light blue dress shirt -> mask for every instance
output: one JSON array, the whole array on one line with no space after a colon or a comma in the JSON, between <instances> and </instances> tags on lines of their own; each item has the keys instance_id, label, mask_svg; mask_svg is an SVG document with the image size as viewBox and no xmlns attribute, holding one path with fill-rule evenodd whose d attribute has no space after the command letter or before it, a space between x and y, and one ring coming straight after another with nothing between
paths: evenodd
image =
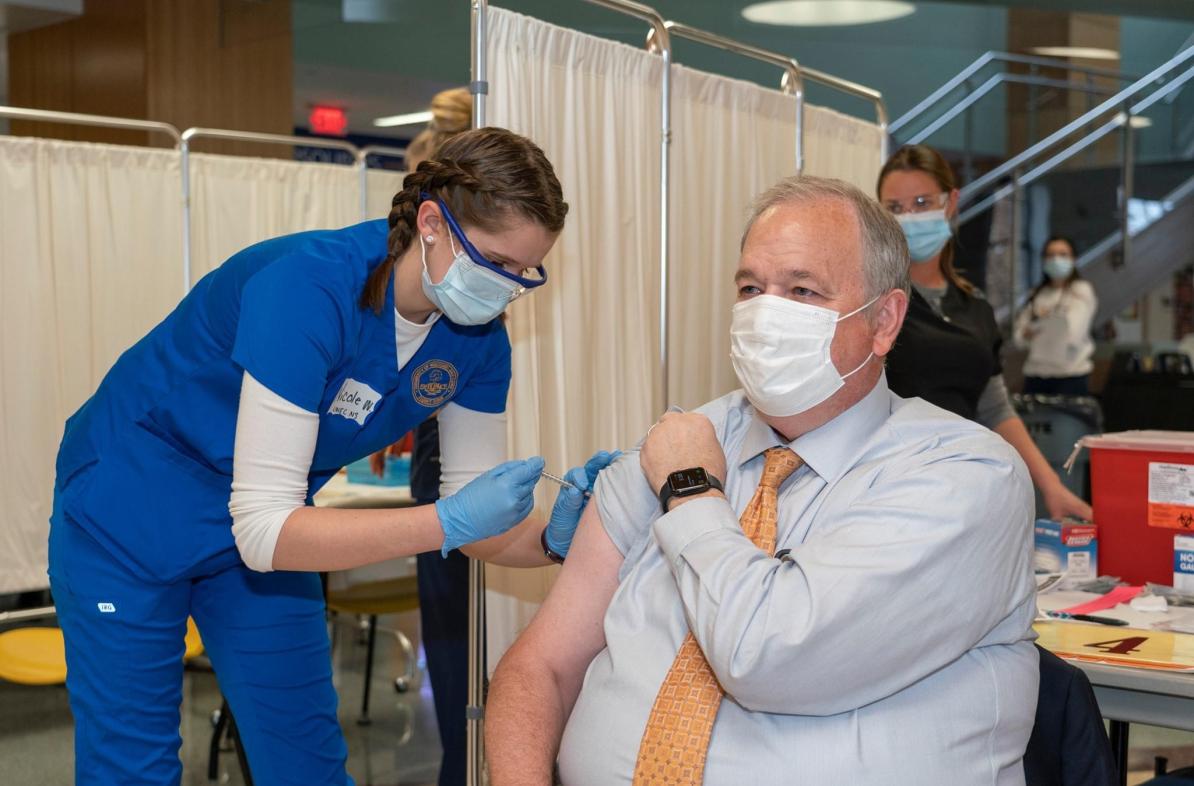
<instances>
[{"instance_id":1,"label":"light blue dress shirt","mask_svg":"<svg viewBox=\"0 0 1194 786\"><path fill-rule=\"evenodd\" d=\"M630 783L642 734L657 692L686 633L691 629L726 692L711 738L705 784L917 784L1024 784L1021 760L1033 723L1039 671L1031 627L1036 607L1031 564L1033 497L1027 470L1013 449L996 434L918 399L904 400L888 391L885 376L863 400L832 421L789 444L807 463L780 487L777 551L783 558L762 553L743 535L738 522L762 475L764 449L785 443L760 419L740 390L704 406L727 457L726 499L695 499L662 516L633 450L598 478L595 497L608 534L624 557L618 586L604 618L606 646L592 661L562 740L558 766L566 786Z\"/></svg>"}]
</instances>

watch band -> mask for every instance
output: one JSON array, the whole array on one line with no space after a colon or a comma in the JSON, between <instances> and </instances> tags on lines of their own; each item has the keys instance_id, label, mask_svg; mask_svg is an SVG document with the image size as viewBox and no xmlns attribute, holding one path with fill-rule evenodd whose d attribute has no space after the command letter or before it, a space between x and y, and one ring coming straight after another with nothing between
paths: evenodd
<instances>
[{"instance_id":1,"label":"watch band","mask_svg":"<svg viewBox=\"0 0 1194 786\"><path fill-rule=\"evenodd\" d=\"M658 495L659 500L664 514L669 512L669 503L675 497L683 497L705 492L711 488L724 493L724 487L720 480L706 471L707 488L695 490L684 494L678 494L673 492L669 483L665 482Z\"/></svg>"},{"instance_id":2,"label":"watch band","mask_svg":"<svg viewBox=\"0 0 1194 786\"><path fill-rule=\"evenodd\" d=\"M546 538L547 528L545 527L541 533L540 540L544 555L552 562L556 564L563 564L565 560L565 556L560 555L551 549Z\"/></svg>"}]
</instances>

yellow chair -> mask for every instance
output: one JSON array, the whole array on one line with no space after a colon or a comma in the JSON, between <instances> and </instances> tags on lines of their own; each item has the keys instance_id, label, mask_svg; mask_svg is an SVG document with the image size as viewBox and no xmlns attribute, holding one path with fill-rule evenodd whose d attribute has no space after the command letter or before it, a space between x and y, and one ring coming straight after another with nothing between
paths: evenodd
<instances>
[{"instance_id":1,"label":"yellow chair","mask_svg":"<svg viewBox=\"0 0 1194 786\"><path fill-rule=\"evenodd\" d=\"M369 697L376 637L378 615L408 612L419 608L417 577L411 576L362 583L340 590L330 590L327 595L327 609L333 613L368 615L368 631L366 663L361 713L357 721L359 725L367 725L371 722L368 715ZM401 631L392 631L403 652L406 666L404 674L395 680L395 688L400 692L405 692L414 682L416 675L416 657L412 643Z\"/></svg>"},{"instance_id":2,"label":"yellow chair","mask_svg":"<svg viewBox=\"0 0 1194 786\"><path fill-rule=\"evenodd\" d=\"M42 627L24 627L0 633L0 678L15 683L29 685L47 685L64 684L67 672L64 639L60 628ZM188 617L183 661L191 660L203 652L203 644L193 620Z\"/></svg>"}]
</instances>

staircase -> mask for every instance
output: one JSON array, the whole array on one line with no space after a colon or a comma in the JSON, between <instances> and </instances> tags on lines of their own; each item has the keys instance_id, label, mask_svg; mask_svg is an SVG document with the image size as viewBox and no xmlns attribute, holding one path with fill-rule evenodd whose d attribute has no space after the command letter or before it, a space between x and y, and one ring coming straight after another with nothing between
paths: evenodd
<instances>
[{"instance_id":1,"label":"staircase","mask_svg":"<svg viewBox=\"0 0 1194 786\"><path fill-rule=\"evenodd\" d=\"M1041 278L1040 249L1049 233L1073 236L1080 252L1078 268L1096 287L1101 302L1096 325L1108 320L1194 260L1194 100L1187 100L1183 88L1194 76L1194 46L1187 45L1151 72L1141 77L1070 65L1067 61L988 52L891 125L894 145L923 142L934 145L934 137L963 124L963 147L958 168L963 184L960 197L959 232L968 274L984 287L1001 320L1006 323ZM970 149L975 107L1002 84L1028 85L1030 111L1040 103L1040 96L1074 92L1085 95L1086 109L1054 132L978 174L975 164L978 155Z\"/></svg>"}]
</instances>

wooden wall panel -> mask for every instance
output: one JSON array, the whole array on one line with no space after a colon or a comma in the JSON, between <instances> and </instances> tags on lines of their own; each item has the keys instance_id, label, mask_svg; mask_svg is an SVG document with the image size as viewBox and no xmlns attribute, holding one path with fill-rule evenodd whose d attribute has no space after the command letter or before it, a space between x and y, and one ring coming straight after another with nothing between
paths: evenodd
<instances>
[{"instance_id":1,"label":"wooden wall panel","mask_svg":"<svg viewBox=\"0 0 1194 786\"><path fill-rule=\"evenodd\" d=\"M250 3L239 0L156 0L149 10L147 47L149 52L148 99L149 115L183 128L195 126L285 134L292 133L293 73L290 4L287 0L268 0ZM252 144L199 142L195 149L255 155L290 155L290 149Z\"/></svg>"},{"instance_id":2,"label":"wooden wall panel","mask_svg":"<svg viewBox=\"0 0 1194 786\"><path fill-rule=\"evenodd\" d=\"M163 121L182 129L194 126L288 134L292 132L292 52L290 0L87 0L83 16L67 22L9 36L9 96L13 105ZM170 139L158 134L13 121L12 133L80 140L136 144L170 145ZM290 148L210 142L197 144L195 149L258 155L291 156Z\"/></svg>"}]
</instances>

